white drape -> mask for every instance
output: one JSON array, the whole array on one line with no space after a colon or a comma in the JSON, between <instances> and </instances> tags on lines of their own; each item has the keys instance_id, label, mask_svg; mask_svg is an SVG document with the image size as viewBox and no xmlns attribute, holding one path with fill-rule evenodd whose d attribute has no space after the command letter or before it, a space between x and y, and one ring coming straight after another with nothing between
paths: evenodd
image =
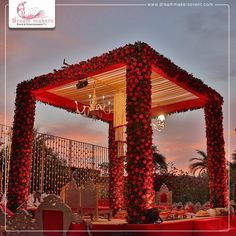
<instances>
[{"instance_id":1,"label":"white drape","mask_svg":"<svg viewBox=\"0 0 236 236\"><path fill-rule=\"evenodd\" d=\"M113 126L115 129L115 141L119 142L118 143L118 157L123 156L125 155L125 151L126 133L126 94L120 91L114 95L114 107L113 111L114 116L113 121Z\"/></svg>"}]
</instances>

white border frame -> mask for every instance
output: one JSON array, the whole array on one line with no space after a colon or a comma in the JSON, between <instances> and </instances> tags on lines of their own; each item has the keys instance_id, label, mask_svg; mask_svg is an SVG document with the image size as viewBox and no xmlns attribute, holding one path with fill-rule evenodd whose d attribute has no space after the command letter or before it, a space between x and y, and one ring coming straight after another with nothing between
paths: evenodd
<instances>
[{"instance_id":1,"label":"white border frame","mask_svg":"<svg viewBox=\"0 0 236 236\"><path fill-rule=\"evenodd\" d=\"M231 92L230 88L231 84L230 69L230 32L231 28L230 15L230 4L223 4L219 3L212 6L194 6L197 7L227 7L228 19L228 32L227 36L228 38L227 42L228 58L228 65L227 69L228 77L228 103L227 110L228 114L227 125L228 130L227 137L227 152L228 154L226 160L229 161L230 157L231 146L230 141L231 136L230 132L231 124L231 117L230 119L231 111L230 113L231 107L230 101L231 97ZM130 3L124 4L120 4L116 3L112 4L87 4L71 3L66 4L63 3L54 5L62 7L72 6L77 7L77 6L82 7L84 6L89 7L104 7L109 6L114 7L130 7L134 6L143 7L159 7L158 5L152 6L149 4L160 4L158 3L151 3L129 4ZM7 36L6 34L8 22L7 21L7 11L8 3L5 6L5 17L4 25L5 23L4 38L4 49L5 55L4 72L5 82L4 86L5 92L4 97L5 101L5 105L4 112L5 112L4 119L4 123L6 128L6 119L7 121L6 112L6 93L7 95L6 88L7 67L6 58L7 52L6 48L7 42ZM218 231L212 230L127 230L124 232L157 232L155 233L162 232L207 232L229 232L230 228L230 215L228 215L228 230L216 230ZM115 231L109 230L91 230L91 232L113 232ZM44 232L41 230L23 230L19 232ZM87 232L87 230L70 230L70 232ZM7 230L5 224L5 232L17 232L14 230ZM228 171L228 179L230 179L230 171ZM167 6L170 7L183 7L183 6ZM228 203L228 211L230 211L230 206ZM125 231L120 231L116 230L115 232L123 232ZM53 230L52 230L49 232L58 232ZM230 190L227 192L229 193L228 198L230 195ZM6 143L6 134L4 140ZM5 181L6 179L6 171L5 173ZM191 6L184 6L189 8ZM5 223L6 221L6 215L5 217ZM66 233L67 231L62 230ZM13 28L9 30L14 30ZM166 6L161 6L164 7ZM6 159L5 162L6 164ZM6 186L6 181L5 184ZM228 186L229 188L229 183Z\"/></svg>"}]
</instances>

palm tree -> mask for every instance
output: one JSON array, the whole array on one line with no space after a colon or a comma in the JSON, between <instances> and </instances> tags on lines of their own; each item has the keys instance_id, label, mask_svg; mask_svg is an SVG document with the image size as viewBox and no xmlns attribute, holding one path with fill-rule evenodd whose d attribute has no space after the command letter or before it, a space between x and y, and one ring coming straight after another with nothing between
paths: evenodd
<instances>
[{"instance_id":1,"label":"palm tree","mask_svg":"<svg viewBox=\"0 0 236 236\"><path fill-rule=\"evenodd\" d=\"M153 158L154 166L155 170L166 171L167 171L167 167L166 158L163 154L160 153L156 146L152 146L153 154Z\"/></svg>"},{"instance_id":2,"label":"palm tree","mask_svg":"<svg viewBox=\"0 0 236 236\"><path fill-rule=\"evenodd\" d=\"M194 163L190 164L189 169L190 167L190 170L193 174L194 176L197 171L198 171L199 176L203 174L207 174L208 170L207 168L208 168L207 162L208 158L206 152L200 150L196 150L197 152L200 156L200 157L195 158L191 158L190 161L195 161Z\"/></svg>"}]
</instances>

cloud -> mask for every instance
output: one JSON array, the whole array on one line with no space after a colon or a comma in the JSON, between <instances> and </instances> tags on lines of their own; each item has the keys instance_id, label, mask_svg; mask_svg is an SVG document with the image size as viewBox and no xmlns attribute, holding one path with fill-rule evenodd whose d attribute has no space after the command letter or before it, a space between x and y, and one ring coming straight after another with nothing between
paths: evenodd
<instances>
[{"instance_id":1,"label":"cloud","mask_svg":"<svg viewBox=\"0 0 236 236\"><path fill-rule=\"evenodd\" d=\"M190 55L190 59L196 71L200 71L200 78L212 79L213 81L219 80L227 80L227 68L228 64L227 59L228 52L227 48L228 38L228 25L227 8L211 8L207 9L201 8L201 9L189 12L186 16L186 20L182 22L185 39L186 47L191 47L193 51L189 51ZM185 35L191 35L191 38Z\"/></svg>"},{"instance_id":2,"label":"cloud","mask_svg":"<svg viewBox=\"0 0 236 236\"><path fill-rule=\"evenodd\" d=\"M12 115L9 115L7 112L6 116L6 120L5 120L5 116L4 107L3 110L1 106L0 108L0 112L1 110L0 115L0 125L3 125L12 126ZM6 121L6 124L5 122Z\"/></svg>"},{"instance_id":3,"label":"cloud","mask_svg":"<svg viewBox=\"0 0 236 236\"><path fill-rule=\"evenodd\" d=\"M93 123L95 121L89 120L85 122L81 122L81 123L77 125L73 123L74 124L70 124L60 123L53 127L48 127L48 133L56 135L75 140L82 142L90 143L95 145L108 146L108 125L103 125L105 129L106 130L98 130L91 125L92 121Z\"/></svg>"},{"instance_id":4,"label":"cloud","mask_svg":"<svg viewBox=\"0 0 236 236\"><path fill-rule=\"evenodd\" d=\"M104 122L98 121L92 120L94 119L85 118L81 115L68 112L62 109L57 108L47 105L41 104L37 104L36 113L35 127L37 127L40 132L44 132L58 136L62 136L62 137L76 140L93 144L97 145L108 146L108 124Z\"/></svg>"},{"instance_id":5,"label":"cloud","mask_svg":"<svg viewBox=\"0 0 236 236\"><path fill-rule=\"evenodd\" d=\"M197 111L192 111L176 114L171 115L166 117L166 125L165 129L161 132L154 131L153 140L154 145L156 145L161 153L166 157L167 162L173 162L175 166L188 172L189 160L196 155L196 149L206 151L205 127L204 116L203 110L195 110Z\"/></svg>"}]
</instances>

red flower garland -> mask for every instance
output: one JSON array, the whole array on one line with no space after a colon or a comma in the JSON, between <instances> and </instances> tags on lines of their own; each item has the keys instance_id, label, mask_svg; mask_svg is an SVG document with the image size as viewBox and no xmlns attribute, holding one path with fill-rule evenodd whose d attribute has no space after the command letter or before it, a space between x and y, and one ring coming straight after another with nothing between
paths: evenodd
<instances>
[{"instance_id":1,"label":"red flower garland","mask_svg":"<svg viewBox=\"0 0 236 236\"><path fill-rule=\"evenodd\" d=\"M35 106L36 102L30 91L26 88L18 89L17 88L16 106L14 120L14 125L12 143L12 155L10 161L10 170L8 192L8 207L12 210L14 210L20 205L24 202L28 194L30 178L31 168L32 147L33 135L33 131L35 110Z\"/></svg>"},{"instance_id":2,"label":"red flower garland","mask_svg":"<svg viewBox=\"0 0 236 236\"><path fill-rule=\"evenodd\" d=\"M122 157L117 158L117 143L115 140L115 130L112 123L109 123L109 174L110 172L109 181L109 193L111 208L112 208L114 213L115 213L120 209L121 209L124 203L124 161Z\"/></svg>"},{"instance_id":3,"label":"red flower garland","mask_svg":"<svg viewBox=\"0 0 236 236\"><path fill-rule=\"evenodd\" d=\"M17 90L16 105L13 129L13 134L8 198L9 198L8 206L14 210L26 199L28 192L32 152L33 129L35 110L35 97L31 92L51 85L55 85L59 82L65 81L70 81L75 78L79 80L87 77L98 72L103 69L114 64L121 63L128 64L127 71L127 119L128 123L127 132L128 151L127 149L129 178L128 179L129 188L128 218L129 222L140 223L145 221L143 213L145 209L150 207L148 199L152 200L152 163L151 158L152 154L151 147L152 140L151 139L152 131L150 125L151 90L150 77L152 64L161 70L170 78L175 78L177 82L181 83L187 88L194 90L217 102L213 109L210 105L205 107L206 120L207 126L208 152L211 167L221 165L220 170L225 168L223 156L223 129L219 129L222 119L218 117L212 124L213 116L221 112L216 109L220 109L223 99L217 92L210 88L201 81L177 66L168 59L156 52L145 43L138 42L133 45L130 44L86 61L81 62L64 69L56 70L52 73L40 76L28 81L25 81L18 85ZM221 205L225 203L225 199L220 201L220 188L225 189L225 172L221 176L217 174L215 168L212 175L211 190L216 187L216 197L212 197L219 200ZM121 196L120 189L117 184L114 190L114 196ZM115 209L120 208L122 200L118 203L112 202ZM112 161L115 162L115 152L110 151ZM110 169L113 172L115 168L121 168L122 164L120 163ZM213 163L214 155L220 164ZM218 138L211 132L215 129L219 138ZM111 140L110 148L114 150L111 146L116 144ZM116 181L116 179L111 176L111 181ZM216 184L212 184L212 181L217 179ZM220 154L216 155L218 148ZM75 110L67 110L71 112L75 112ZM218 175L221 179L216 178Z\"/></svg>"},{"instance_id":4,"label":"red flower garland","mask_svg":"<svg viewBox=\"0 0 236 236\"><path fill-rule=\"evenodd\" d=\"M152 147L151 109L151 66L146 58L140 49L140 53L134 58L130 59L127 68L127 86L126 90L127 96L127 105L126 109L127 123L127 161L128 183L128 194L127 199L128 223L145 223L145 211L152 207L154 194L153 185L153 170Z\"/></svg>"},{"instance_id":5,"label":"red flower garland","mask_svg":"<svg viewBox=\"0 0 236 236\"><path fill-rule=\"evenodd\" d=\"M24 81L17 86L17 90L15 106L16 105L13 128L13 134L11 158L11 162L9 174L8 197L8 207L13 211L27 199L30 180L30 176L32 152L33 130L36 100L32 92L50 85L54 85L62 81L69 81L74 78L81 79L88 77L91 73L95 73L100 70L117 63L125 62L124 58L126 58L135 51L135 45L128 45L123 48L116 49L99 57L95 57L85 62L81 62L78 64L72 65L67 68L59 70L54 70L54 73L51 73L37 77L31 80ZM71 112L75 112L75 110L67 110Z\"/></svg>"},{"instance_id":6,"label":"red flower garland","mask_svg":"<svg viewBox=\"0 0 236 236\"><path fill-rule=\"evenodd\" d=\"M223 115L222 110L221 103L215 101L211 101L206 104L204 108L206 125L207 148L208 164L209 185L210 191L210 202L212 207L226 207L228 203L227 177L226 166L225 152L224 148L223 125Z\"/></svg>"},{"instance_id":7,"label":"red flower garland","mask_svg":"<svg viewBox=\"0 0 236 236\"><path fill-rule=\"evenodd\" d=\"M223 101L222 97L214 90L206 85L199 79L188 73L173 63L173 62L157 52L148 45L142 42L138 42L134 44L128 44L123 47L118 48L113 50L98 57L94 57L86 61L83 61L77 64L72 65L67 68L59 70L54 70L54 73L49 73L45 75L39 76L31 80L27 80L21 83L23 87L27 87L32 90L37 90L45 87L50 85L54 85L61 81L65 81L76 78L79 80L87 77L92 74L94 74L98 71L116 63L128 63L129 58L136 56L137 52L141 50L145 53L150 64L152 64L163 71L168 77L172 78L176 78L177 81L189 88L202 94L204 94L208 97L213 97L216 99Z\"/></svg>"},{"instance_id":8,"label":"red flower garland","mask_svg":"<svg viewBox=\"0 0 236 236\"><path fill-rule=\"evenodd\" d=\"M223 99L220 94L219 94L213 89L202 82L202 81L173 63L171 60L158 53L153 49L149 47L149 48L145 50L146 53L152 61L153 66L154 65L162 71L163 71L166 76L170 78L170 79L175 78L177 82L185 86L191 90L198 92L200 94L204 95L209 98L215 98L213 99L218 100L223 103ZM182 110L185 111L187 110Z\"/></svg>"}]
</instances>

